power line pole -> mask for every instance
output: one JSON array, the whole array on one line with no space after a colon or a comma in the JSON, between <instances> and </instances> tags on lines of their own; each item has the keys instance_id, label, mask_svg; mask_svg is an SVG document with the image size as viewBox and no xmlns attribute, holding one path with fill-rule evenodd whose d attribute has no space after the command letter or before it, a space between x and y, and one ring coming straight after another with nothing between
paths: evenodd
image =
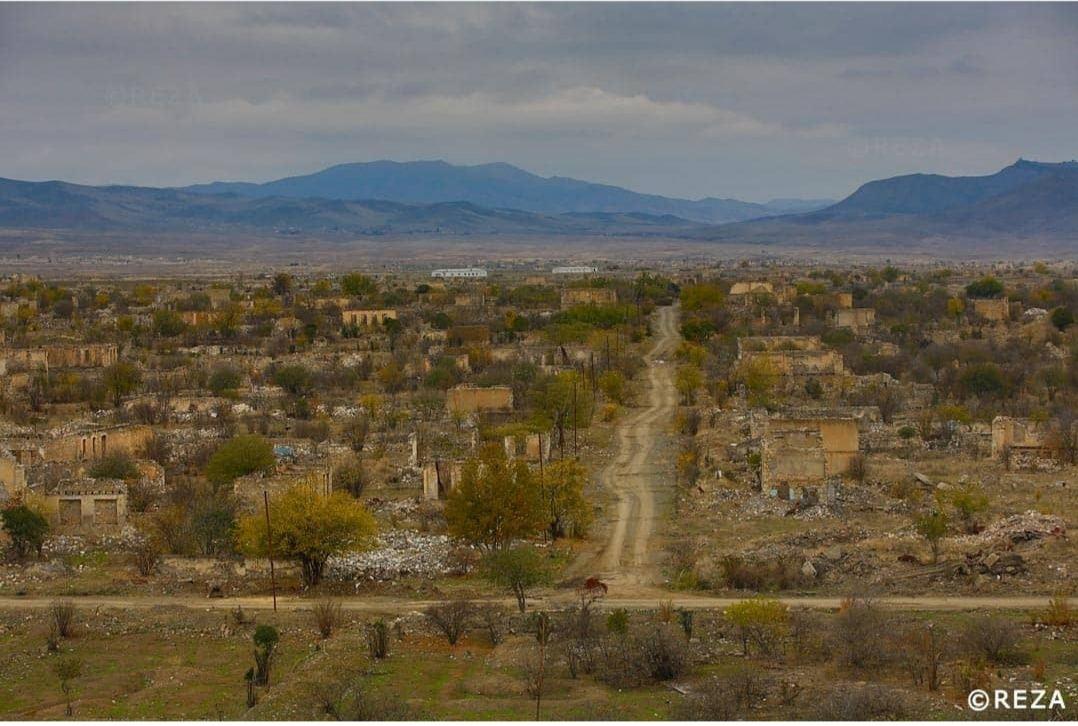
<instances>
[{"instance_id":1,"label":"power line pole","mask_svg":"<svg viewBox=\"0 0 1078 726\"><path fill-rule=\"evenodd\" d=\"M264 504L267 534L268 557L269 561L271 577L271 585L273 601L273 611L277 612L277 596L273 555L273 548L272 531L270 521L270 514L268 500L268 492L264 488L263 492L264 496Z\"/></svg>"}]
</instances>

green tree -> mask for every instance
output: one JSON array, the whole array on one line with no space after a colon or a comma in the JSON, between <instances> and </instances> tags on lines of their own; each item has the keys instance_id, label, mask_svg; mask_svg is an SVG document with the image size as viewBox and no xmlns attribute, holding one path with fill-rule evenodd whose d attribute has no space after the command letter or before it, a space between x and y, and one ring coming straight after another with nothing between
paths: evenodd
<instances>
[{"instance_id":1,"label":"green tree","mask_svg":"<svg viewBox=\"0 0 1078 726\"><path fill-rule=\"evenodd\" d=\"M297 483L285 492L270 499L270 527L268 532L264 514L253 514L242 519L239 526L239 542L242 551L255 556L273 556L296 560L301 564L303 582L310 588L321 582L327 558L346 552L360 550L369 546L377 528L374 518L363 505L344 492L322 495L307 483ZM272 553L269 546L272 532Z\"/></svg>"},{"instance_id":2,"label":"green tree","mask_svg":"<svg viewBox=\"0 0 1078 726\"><path fill-rule=\"evenodd\" d=\"M509 461L502 447L495 444L486 446L479 455L468 460L464 465L460 484L449 494L445 511L450 533L484 549L499 549L514 541L535 535L545 527L545 515L539 489L527 464L522 460Z\"/></svg>"},{"instance_id":3,"label":"green tree","mask_svg":"<svg viewBox=\"0 0 1078 726\"><path fill-rule=\"evenodd\" d=\"M118 408L124 397L133 393L141 383L141 374L139 370L134 364L124 361L118 361L105 369L103 375L103 384L112 396L114 406Z\"/></svg>"},{"instance_id":4,"label":"green tree","mask_svg":"<svg viewBox=\"0 0 1078 726\"><path fill-rule=\"evenodd\" d=\"M1003 283L993 276L989 275L984 277L969 284L966 288L967 295L972 298L997 298L1002 296L1004 289Z\"/></svg>"},{"instance_id":5,"label":"green tree","mask_svg":"<svg viewBox=\"0 0 1078 726\"><path fill-rule=\"evenodd\" d=\"M186 325L178 313L171 310L156 310L153 315L153 331L157 336L167 338L176 337L185 331Z\"/></svg>"},{"instance_id":6,"label":"green tree","mask_svg":"<svg viewBox=\"0 0 1078 726\"><path fill-rule=\"evenodd\" d=\"M989 505L989 500L987 496L980 488L971 484L952 491L949 498L951 505L955 510L965 531L971 533L977 529L975 519L976 515L987 510Z\"/></svg>"},{"instance_id":7,"label":"green tree","mask_svg":"<svg viewBox=\"0 0 1078 726\"><path fill-rule=\"evenodd\" d=\"M107 455L98 460L89 470L89 475L95 479L108 479L131 480L140 478L140 471L134 459L127 452L116 452Z\"/></svg>"},{"instance_id":8,"label":"green tree","mask_svg":"<svg viewBox=\"0 0 1078 726\"><path fill-rule=\"evenodd\" d=\"M947 532L948 524L948 519L945 513L939 511L935 511L918 518L915 522L915 531L928 542L932 553L932 564L937 563L941 549L942 541Z\"/></svg>"},{"instance_id":9,"label":"green tree","mask_svg":"<svg viewBox=\"0 0 1078 726\"><path fill-rule=\"evenodd\" d=\"M254 676L254 682L263 686L268 685L271 666L276 649L280 639L279 633L273 626L264 624L257 626L252 636L255 647L254 655L256 663L256 670Z\"/></svg>"},{"instance_id":10,"label":"green tree","mask_svg":"<svg viewBox=\"0 0 1078 726\"><path fill-rule=\"evenodd\" d=\"M693 285L687 285L681 289L680 296L682 308L687 311L704 311L723 306L725 297L720 287L713 283L702 283Z\"/></svg>"},{"instance_id":11,"label":"green tree","mask_svg":"<svg viewBox=\"0 0 1078 726\"><path fill-rule=\"evenodd\" d=\"M349 296L360 297L371 295L377 292L377 285L374 280L365 275L354 272L343 276L340 283L342 292Z\"/></svg>"},{"instance_id":12,"label":"green tree","mask_svg":"<svg viewBox=\"0 0 1078 726\"><path fill-rule=\"evenodd\" d=\"M516 598L519 610L523 613L526 609L526 594L528 590L550 580L550 570L543 556L533 545L521 545L515 547L502 549L491 552L484 558L483 569L484 575L492 584L509 589Z\"/></svg>"},{"instance_id":13,"label":"green tree","mask_svg":"<svg viewBox=\"0 0 1078 726\"><path fill-rule=\"evenodd\" d=\"M1061 306L1054 309L1051 314L1051 322L1056 328L1062 331L1074 323L1075 317L1070 309Z\"/></svg>"},{"instance_id":14,"label":"green tree","mask_svg":"<svg viewBox=\"0 0 1078 726\"><path fill-rule=\"evenodd\" d=\"M1007 385L1002 371L996 364L987 362L969 364L960 374L959 381L963 389L970 395L1001 395L1006 389Z\"/></svg>"},{"instance_id":15,"label":"green tree","mask_svg":"<svg viewBox=\"0 0 1078 726\"><path fill-rule=\"evenodd\" d=\"M230 485L236 478L260 471L266 473L272 472L276 463L272 445L264 438L255 434L242 434L234 437L220 446L210 458L205 471L207 477L215 486Z\"/></svg>"},{"instance_id":16,"label":"green tree","mask_svg":"<svg viewBox=\"0 0 1078 726\"><path fill-rule=\"evenodd\" d=\"M274 383L293 396L301 396L309 394L313 389L313 377L310 371L301 364L291 364L277 367L273 374Z\"/></svg>"},{"instance_id":17,"label":"green tree","mask_svg":"<svg viewBox=\"0 0 1078 726\"><path fill-rule=\"evenodd\" d=\"M224 395L235 391L242 384L242 376L239 370L229 365L221 365L214 368L209 377L208 384L208 388L216 395Z\"/></svg>"},{"instance_id":18,"label":"green tree","mask_svg":"<svg viewBox=\"0 0 1078 726\"><path fill-rule=\"evenodd\" d=\"M542 486L544 505L549 523L547 529L552 539L571 534L578 536L585 534L593 518L592 507L584 495L584 488L588 479L587 469L577 461L572 459L564 459L553 463L546 467Z\"/></svg>"},{"instance_id":19,"label":"green tree","mask_svg":"<svg viewBox=\"0 0 1078 726\"><path fill-rule=\"evenodd\" d=\"M49 529L48 521L41 513L23 504L17 504L0 510L0 519L3 525L3 529L8 535L12 552L16 558L23 559L32 552L40 553Z\"/></svg>"}]
</instances>

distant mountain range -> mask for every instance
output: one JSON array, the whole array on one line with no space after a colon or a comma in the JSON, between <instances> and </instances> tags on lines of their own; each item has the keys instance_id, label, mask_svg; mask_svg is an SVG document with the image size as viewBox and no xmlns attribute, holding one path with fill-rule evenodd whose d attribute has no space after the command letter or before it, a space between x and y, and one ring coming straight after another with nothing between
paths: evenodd
<instances>
[{"instance_id":1,"label":"distant mountain range","mask_svg":"<svg viewBox=\"0 0 1078 726\"><path fill-rule=\"evenodd\" d=\"M438 162L346 164L314 174L258 184L220 182L179 189L121 186L87 186L56 181L32 182L0 179L0 228L1 232L51 230L76 235L81 232L191 234L220 238L219 247L227 247L229 237L240 233L268 239L295 236L333 241L393 235L467 236L556 235L564 236L651 237L706 242L851 248L908 249L916 244L929 251L950 252L1010 248L1078 251L1078 162L1046 163L1021 160L995 174L973 178L918 174L868 182L842 201L817 209L818 201L780 200L764 205L721 199L684 200L639 194L621 188L562 178L542 178L504 163L462 168Z\"/></svg>"},{"instance_id":2,"label":"distant mountain range","mask_svg":"<svg viewBox=\"0 0 1078 726\"><path fill-rule=\"evenodd\" d=\"M1046 163L1022 160L994 174L976 177L956 177L916 174L869 182L845 199L823 210L722 226L703 235L717 241L759 242L772 241L806 244L889 246L936 240L943 244L985 248L996 244L1027 240L1070 251L1078 251L1078 162Z\"/></svg>"},{"instance_id":3,"label":"distant mountain range","mask_svg":"<svg viewBox=\"0 0 1078 726\"><path fill-rule=\"evenodd\" d=\"M243 182L217 182L186 187L184 191L208 194L233 194L254 198L276 197L345 200L383 200L415 205L463 202L494 209L513 209L543 214L586 213L636 213L659 216L670 215L699 223L718 224L823 208L834 201L785 199L759 204L730 199L708 198L689 200L637 193L623 188L562 177L542 177L506 163L496 163L473 166L455 166L442 161L397 162L377 161L337 165L309 175L289 177L260 184Z\"/></svg>"}]
</instances>

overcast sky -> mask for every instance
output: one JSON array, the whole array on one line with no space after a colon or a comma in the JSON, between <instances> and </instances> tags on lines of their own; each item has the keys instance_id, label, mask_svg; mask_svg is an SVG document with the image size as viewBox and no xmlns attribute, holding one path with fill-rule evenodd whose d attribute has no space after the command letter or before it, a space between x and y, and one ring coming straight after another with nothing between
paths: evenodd
<instances>
[{"instance_id":1,"label":"overcast sky","mask_svg":"<svg viewBox=\"0 0 1078 726\"><path fill-rule=\"evenodd\" d=\"M347 161L441 159L464 165L504 160L538 173L607 182L642 191L685 197L840 197L866 180L917 171L957 174L989 174L1019 157L1058 161L1078 157L1078 5L1042 4L678 4L247 4L139 4L0 4L0 177L170 186L219 179L262 181Z\"/></svg>"}]
</instances>

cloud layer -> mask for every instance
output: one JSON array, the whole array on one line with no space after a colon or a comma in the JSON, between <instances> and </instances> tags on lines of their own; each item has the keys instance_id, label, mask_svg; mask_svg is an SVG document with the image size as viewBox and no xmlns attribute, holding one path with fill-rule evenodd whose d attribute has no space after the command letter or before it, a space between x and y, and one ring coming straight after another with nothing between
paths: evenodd
<instances>
[{"instance_id":1,"label":"cloud layer","mask_svg":"<svg viewBox=\"0 0 1078 726\"><path fill-rule=\"evenodd\" d=\"M987 173L1021 156L1051 160L1078 157L1073 129L1078 112L1078 6L1047 4L512 4L155 4L0 5L0 177L171 185L218 179L264 180L345 161L442 158L455 163L507 161L543 174L572 176L682 197L729 196L758 200L781 196L841 196L866 179L914 171L966 174Z\"/></svg>"}]
</instances>

